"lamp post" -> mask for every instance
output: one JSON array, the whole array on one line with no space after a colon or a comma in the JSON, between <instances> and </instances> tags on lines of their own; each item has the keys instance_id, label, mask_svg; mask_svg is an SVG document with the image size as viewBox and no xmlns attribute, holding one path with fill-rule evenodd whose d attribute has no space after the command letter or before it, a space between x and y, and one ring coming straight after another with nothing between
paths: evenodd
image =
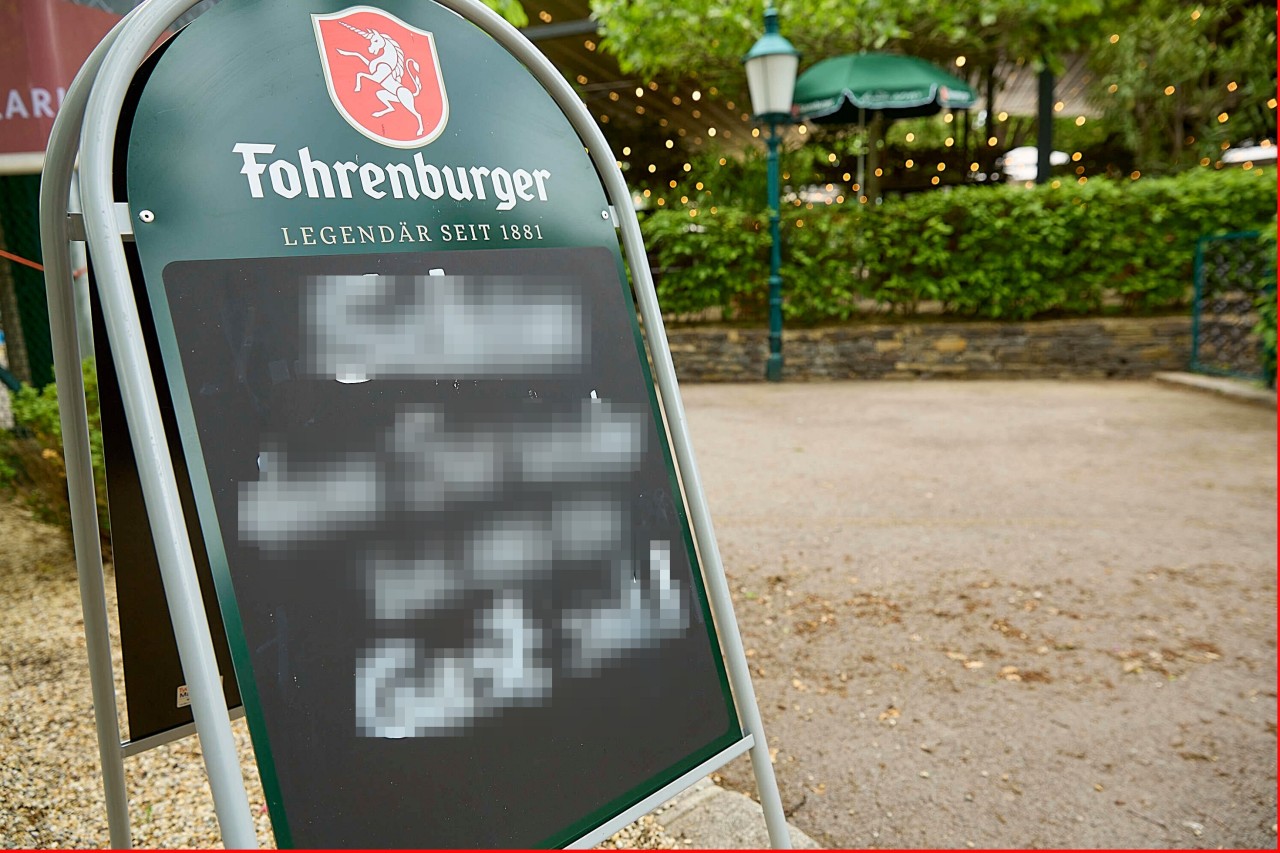
<instances>
[{"instance_id":1,"label":"lamp post","mask_svg":"<svg viewBox=\"0 0 1280 853\"><path fill-rule=\"evenodd\" d=\"M743 59L755 118L768 124L768 202L770 214L771 248L769 287L769 355L766 364L766 380L779 382L782 377L782 279L780 273L781 254L779 164L778 154L779 144L778 123L791 121L791 110L799 56L798 52L788 40L779 33L778 12L770 5L764 11L765 33L758 39Z\"/></svg>"}]
</instances>

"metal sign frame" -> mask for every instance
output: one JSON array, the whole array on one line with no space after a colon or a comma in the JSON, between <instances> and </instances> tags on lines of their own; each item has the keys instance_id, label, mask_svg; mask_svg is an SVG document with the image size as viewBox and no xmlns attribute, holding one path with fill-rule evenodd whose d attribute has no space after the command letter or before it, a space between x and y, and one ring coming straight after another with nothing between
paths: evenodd
<instances>
[{"instance_id":1,"label":"metal sign frame","mask_svg":"<svg viewBox=\"0 0 1280 853\"><path fill-rule=\"evenodd\" d=\"M127 206L114 200L113 175L117 129L126 93L152 44L198 0L151 0L122 20L93 52L69 89L50 138L41 193L41 231L81 595L112 847L130 847L128 806L111 663L95 501L70 258L73 220L67 215L77 148L81 158L80 195L84 231L95 265L99 293L171 615L223 839L227 847L254 848L257 842L191 551L123 245L131 229ZM552 98L583 143L600 178L618 228L648 341L654 376L702 564L703 578L744 737L619 815L568 844L572 848L591 847L744 752L749 752L771 845L789 849L790 839L728 586L693 452L653 281L631 197L605 138L574 91L550 62L514 27L477 0L437 0L440 5L473 23L523 64Z\"/></svg>"}]
</instances>

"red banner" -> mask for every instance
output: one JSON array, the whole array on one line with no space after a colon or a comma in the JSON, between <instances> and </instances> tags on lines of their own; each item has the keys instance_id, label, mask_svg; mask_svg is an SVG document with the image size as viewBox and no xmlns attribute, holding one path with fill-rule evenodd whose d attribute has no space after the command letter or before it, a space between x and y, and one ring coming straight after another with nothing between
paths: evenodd
<instances>
[{"instance_id":1,"label":"red banner","mask_svg":"<svg viewBox=\"0 0 1280 853\"><path fill-rule=\"evenodd\" d=\"M0 0L0 160L7 155L39 155L44 152L54 119L67 89L89 53L119 19L118 15L74 4L65 0Z\"/></svg>"}]
</instances>

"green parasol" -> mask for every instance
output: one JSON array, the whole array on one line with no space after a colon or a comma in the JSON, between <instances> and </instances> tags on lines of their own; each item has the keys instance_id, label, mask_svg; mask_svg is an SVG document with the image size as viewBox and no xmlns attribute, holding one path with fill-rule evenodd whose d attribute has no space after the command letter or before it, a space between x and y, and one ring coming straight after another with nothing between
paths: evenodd
<instances>
[{"instance_id":1,"label":"green parasol","mask_svg":"<svg viewBox=\"0 0 1280 853\"><path fill-rule=\"evenodd\" d=\"M796 80L793 111L798 119L822 124L861 123L877 114L889 119L932 115L943 109L968 109L977 103L977 93L962 80L917 57L885 53L855 53L825 59L803 72Z\"/></svg>"}]
</instances>

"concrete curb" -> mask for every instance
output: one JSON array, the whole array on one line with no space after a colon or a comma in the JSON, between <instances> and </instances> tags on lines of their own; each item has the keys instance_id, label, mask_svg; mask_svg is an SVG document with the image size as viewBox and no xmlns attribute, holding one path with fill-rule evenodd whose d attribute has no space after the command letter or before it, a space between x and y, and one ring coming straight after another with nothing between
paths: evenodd
<instances>
[{"instance_id":1,"label":"concrete curb","mask_svg":"<svg viewBox=\"0 0 1280 853\"><path fill-rule=\"evenodd\" d=\"M705 778L653 813L668 835L685 847L700 849L766 849L770 846L761 805L745 795L727 790ZM796 827L789 825L792 846L797 849L821 849L821 845Z\"/></svg>"},{"instance_id":2,"label":"concrete curb","mask_svg":"<svg viewBox=\"0 0 1280 853\"><path fill-rule=\"evenodd\" d=\"M1207 376L1185 372L1156 372L1153 377L1157 382L1184 387L1215 394L1242 402L1265 406L1275 410L1277 406L1277 391L1264 388L1245 380Z\"/></svg>"}]
</instances>

